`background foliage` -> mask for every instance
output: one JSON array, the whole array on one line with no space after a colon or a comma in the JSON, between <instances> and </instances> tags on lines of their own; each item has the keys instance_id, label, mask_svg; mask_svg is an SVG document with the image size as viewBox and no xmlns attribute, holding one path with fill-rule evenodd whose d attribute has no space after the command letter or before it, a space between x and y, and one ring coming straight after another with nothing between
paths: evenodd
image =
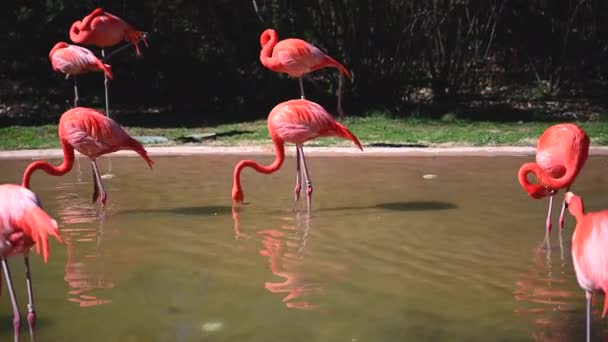
<instances>
[{"instance_id":1,"label":"background foliage","mask_svg":"<svg viewBox=\"0 0 608 342\"><path fill-rule=\"evenodd\" d=\"M5 2L0 13L0 112L1 124L35 124L54 121L71 104L73 84L51 70L47 54L56 41L69 41L68 30L73 21L82 18L98 5L121 17L139 29L150 33L149 46L138 59L131 48L111 59L116 78L111 84L111 105L121 110L121 120L153 122L157 125L194 125L214 120L229 121L264 117L276 103L300 95L297 81L264 69L259 62L259 35L267 27L274 27L282 38L299 37L310 41L347 66L354 73L354 82L346 83L345 109L348 114L359 114L374 109L387 110L399 116L408 116L423 112L431 116L448 112L477 119L516 120L529 118L531 111L542 116L567 115L569 108L562 103L584 101L584 108L602 105L605 97L608 45L608 2L601 0L264 0L182 0L114 1L19 0ZM334 112L337 71L326 69L315 73L305 81L307 96ZM82 104L90 106L103 106L102 74L89 74L80 78ZM543 103L538 111L534 103Z\"/></svg>"}]
</instances>

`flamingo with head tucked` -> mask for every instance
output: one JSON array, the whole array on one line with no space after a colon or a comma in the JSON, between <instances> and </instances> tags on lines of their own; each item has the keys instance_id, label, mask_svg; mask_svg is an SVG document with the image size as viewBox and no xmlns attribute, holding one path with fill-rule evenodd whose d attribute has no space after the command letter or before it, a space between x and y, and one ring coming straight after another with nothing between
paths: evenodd
<instances>
[{"instance_id":1,"label":"flamingo with head tucked","mask_svg":"<svg viewBox=\"0 0 608 342\"><path fill-rule=\"evenodd\" d=\"M540 137L537 144L536 163L527 163L521 166L518 173L518 179L521 186L532 198L539 199L549 196L549 204L546 222L546 242L548 247L551 226L551 213L553 197L558 190L564 188L569 189L587 160L590 142L586 132L575 124L565 123L549 127ZM560 229L563 228L565 201L561 210L559 221ZM537 183L532 183L526 178L529 173L536 175Z\"/></svg>"},{"instance_id":2,"label":"flamingo with head tucked","mask_svg":"<svg viewBox=\"0 0 608 342\"><path fill-rule=\"evenodd\" d=\"M70 29L70 38L74 43L84 45L92 45L102 49L102 57L106 60L105 49L116 45L123 41L127 41L135 46L137 55L141 54L139 47L139 41L142 40L147 47L148 45L145 37L145 33L137 30L120 18L103 10L102 8L97 8L88 15L84 17L82 21L78 20L73 23ZM106 107L106 115L109 115L108 82L107 75L104 80Z\"/></svg>"},{"instance_id":3,"label":"flamingo with head tucked","mask_svg":"<svg viewBox=\"0 0 608 342\"><path fill-rule=\"evenodd\" d=\"M70 28L70 38L75 44L89 45L93 45L102 49L114 46L123 41L127 41L135 46L137 55L141 54L138 43L141 39L147 47L147 42L145 38L144 33L135 29L129 24L120 18L103 10L103 8L97 8L81 20L75 21Z\"/></svg>"},{"instance_id":4,"label":"flamingo with head tucked","mask_svg":"<svg viewBox=\"0 0 608 342\"><path fill-rule=\"evenodd\" d=\"M304 75L322 68L333 67L338 69L349 78L351 78L349 71L340 63L320 50L320 49L304 40L295 38L284 39L279 41L278 35L276 31L272 29L267 29L260 35L260 43L262 48L260 54L260 62L267 68L273 71L287 74L292 77L299 79L301 95L301 99L305 98L303 83L302 78ZM341 89L338 90L338 111L342 116L341 99Z\"/></svg>"},{"instance_id":5,"label":"flamingo with head tucked","mask_svg":"<svg viewBox=\"0 0 608 342\"><path fill-rule=\"evenodd\" d=\"M597 212L585 213L584 207L582 199L571 192L567 192L565 196L565 201L568 207L570 214L575 217L577 222L572 239L572 258L578 283L585 292L586 298L587 341L590 341L591 309L591 298L594 291L603 292L605 296L604 307L602 313L603 319L608 311L608 210Z\"/></svg>"},{"instance_id":6,"label":"flamingo with head tucked","mask_svg":"<svg viewBox=\"0 0 608 342\"><path fill-rule=\"evenodd\" d=\"M97 166L96 159L100 156L121 150L133 150L143 158L152 169L153 163L143 146L136 140L132 138L114 121L91 108L77 107L67 111L61 116L58 129L60 140L65 159L61 165L55 166L43 161L35 161L29 165L23 175L22 186L29 189L31 177L34 171L41 169L50 175L61 176L72 170L74 159L74 148L87 157L92 161L94 181L93 203L100 197L103 207L106 203L107 195L104 190Z\"/></svg>"},{"instance_id":7,"label":"flamingo with head tucked","mask_svg":"<svg viewBox=\"0 0 608 342\"><path fill-rule=\"evenodd\" d=\"M306 160L303 149L303 144L307 141L320 137L336 136L353 141L359 149L363 150L358 138L343 125L335 120L323 107L316 103L302 99L285 101L275 106L269 114L267 124L269 134L274 143L276 156L274 161L271 165L263 166L251 160L242 160L235 166L232 193L232 198L235 203L242 203L244 199L243 191L241 186L240 177L241 171L248 166L261 173L268 174L276 172L281 166L285 158L284 143L288 142L296 144L296 185L294 190L296 203L299 198L301 187L301 163L303 167L303 175L307 188L307 207L310 212L313 187L308 172Z\"/></svg>"},{"instance_id":8,"label":"flamingo with head tucked","mask_svg":"<svg viewBox=\"0 0 608 342\"><path fill-rule=\"evenodd\" d=\"M78 95L77 80L76 76L84 73L100 71L104 73L105 77L112 79L113 76L110 65L104 63L100 60L89 50L83 47L68 44L64 42L57 42L50 52L49 57L54 71L62 73L66 75L66 79L71 76L74 82L74 107L77 107L79 99Z\"/></svg>"},{"instance_id":9,"label":"flamingo with head tucked","mask_svg":"<svg viewBox=\"0 0 608 342\"><path fill-rule=\"evenodd\" d=\"M24 254L25 269L28 303L28 313L27 317L30 335L33 340L36 317L28 254L31 248L35 245L38 253L43 255L44 262L48 262L49 254L48 235L52 236L63 243L58 231L56 221L50 218L40 206L39 200L33 192L21 186L10 184L0 185L0 254L2 267L7 283L13 311L14 340L19 341L18 337L20 325L20 315L8 263L6 258L12 255Z\"/></svg>"}]
</instances>

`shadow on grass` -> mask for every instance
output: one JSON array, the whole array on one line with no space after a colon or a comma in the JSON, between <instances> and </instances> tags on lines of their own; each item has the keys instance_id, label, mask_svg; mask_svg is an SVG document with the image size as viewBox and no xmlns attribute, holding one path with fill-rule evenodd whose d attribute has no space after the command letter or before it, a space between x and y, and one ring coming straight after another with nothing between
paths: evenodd
<instances>
[{"instance_id":1,"label":"shadow on grass","mask_svg":"<svg viewBox=\"0 0 608 342\"><path fill-rule=\"evenodd\" d=\"M197 137L198 134L195 134L186 136L182 136L174 138L173 140L183 143L200 142L206 140L214 140L221 137L229 137L251 133L255 132L251 130L229 130L231 131L221 132L215 133L208 136Z\"/></svg>"},{"instance_id":2,"label":"shadow on grass","mask_svg":"<svg viewBox=\"0 0 608 342\"><path fill-rule=\"evenodd\" d=\"M429 147L429 145L414 143L370 143L365 145L367 146L365 147L396 147L394 148L401 147L407 147L424 148Z\"/></svg>"}]
</instances>

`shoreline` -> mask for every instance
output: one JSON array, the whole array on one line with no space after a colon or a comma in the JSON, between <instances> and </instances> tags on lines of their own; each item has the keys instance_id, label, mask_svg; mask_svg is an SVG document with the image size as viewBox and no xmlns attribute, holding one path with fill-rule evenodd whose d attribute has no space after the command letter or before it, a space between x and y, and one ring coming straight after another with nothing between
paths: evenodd
<instances>
[{"instance_id":1,"label":"shoreline","mask_svg":"<svg viewBox=\"0 0 608 342\"><path fill-rule=\"evenodd\" d=\"M449 147L365 147L363 152L354 147L319 147L307 146L305 150L309 156L326 156L330 157L341 156L458 156L519 156L534 155L536 149L532 147L514 146L498 146L476 147L459 146ZM147 146L146 150L150 156L185 156L208 155L274 155L273 145L243 146L206 146L180 145L178 146ZM61 158L64 152L59 148L52 149L32 149L0 151L0 159L32 159ZM608 146L592 146L589 151L590 155L608 155ZM119 151L111 154L121 156L138 156L133 151ZM295 153L295 146L286 146L286 153Z\"/></svg>"}]
</instances>

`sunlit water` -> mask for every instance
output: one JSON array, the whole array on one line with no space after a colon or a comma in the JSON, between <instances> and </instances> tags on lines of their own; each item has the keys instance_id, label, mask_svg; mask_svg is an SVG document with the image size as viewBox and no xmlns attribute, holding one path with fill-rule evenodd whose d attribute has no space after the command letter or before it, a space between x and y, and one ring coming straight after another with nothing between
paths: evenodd
<instances>
[{"instance_id":1,"label":"sunlit water","mask_svg":"<svg viewBox=\"0 0 608 342\"><path fill-rule=\"evenodd\" d=\"M544 218L547 202L531 200L516 183L517 167L534 157L364 157L310 157L309 166L314 187L312 216L293 212L294 158L288 159L278 173L264 176L247 169L243 174L246 205L232 211L230 198L233 167L240 158L235 156L157 157L152 171L139 158L102 159L101 170L114 176L104 178L109 204L105 213L91 203L92 188L90 164L85 158L64 178L35 173L32 186L48 212L58 220L66 244L51 243L51 260L45 266L37 255L31 259L38 317L37 336L39 341L470 341L581 340L584 335L584 295L576 283L570 255L570 243L574 220L568 216L561 250L558 229L553 230L551 253L539 249L544 237ZM607 208L606 158L592 157L573 188L583 196L588 211ZM9 340L12 333L11 310L5 288L0 299L0 341ZM11 257L10 261L23 317L26 304L22 257ZM27 161L3 160L0 182L19 182ZM607 327L598 315L604 298L597 296L594 305L593 331L598 339ZM273 156L255 156L260 162L269 163ZM24 321L21 339L29 340ZM555 221L563 193L556 200Z\"/></svg>"}]
</instances>

